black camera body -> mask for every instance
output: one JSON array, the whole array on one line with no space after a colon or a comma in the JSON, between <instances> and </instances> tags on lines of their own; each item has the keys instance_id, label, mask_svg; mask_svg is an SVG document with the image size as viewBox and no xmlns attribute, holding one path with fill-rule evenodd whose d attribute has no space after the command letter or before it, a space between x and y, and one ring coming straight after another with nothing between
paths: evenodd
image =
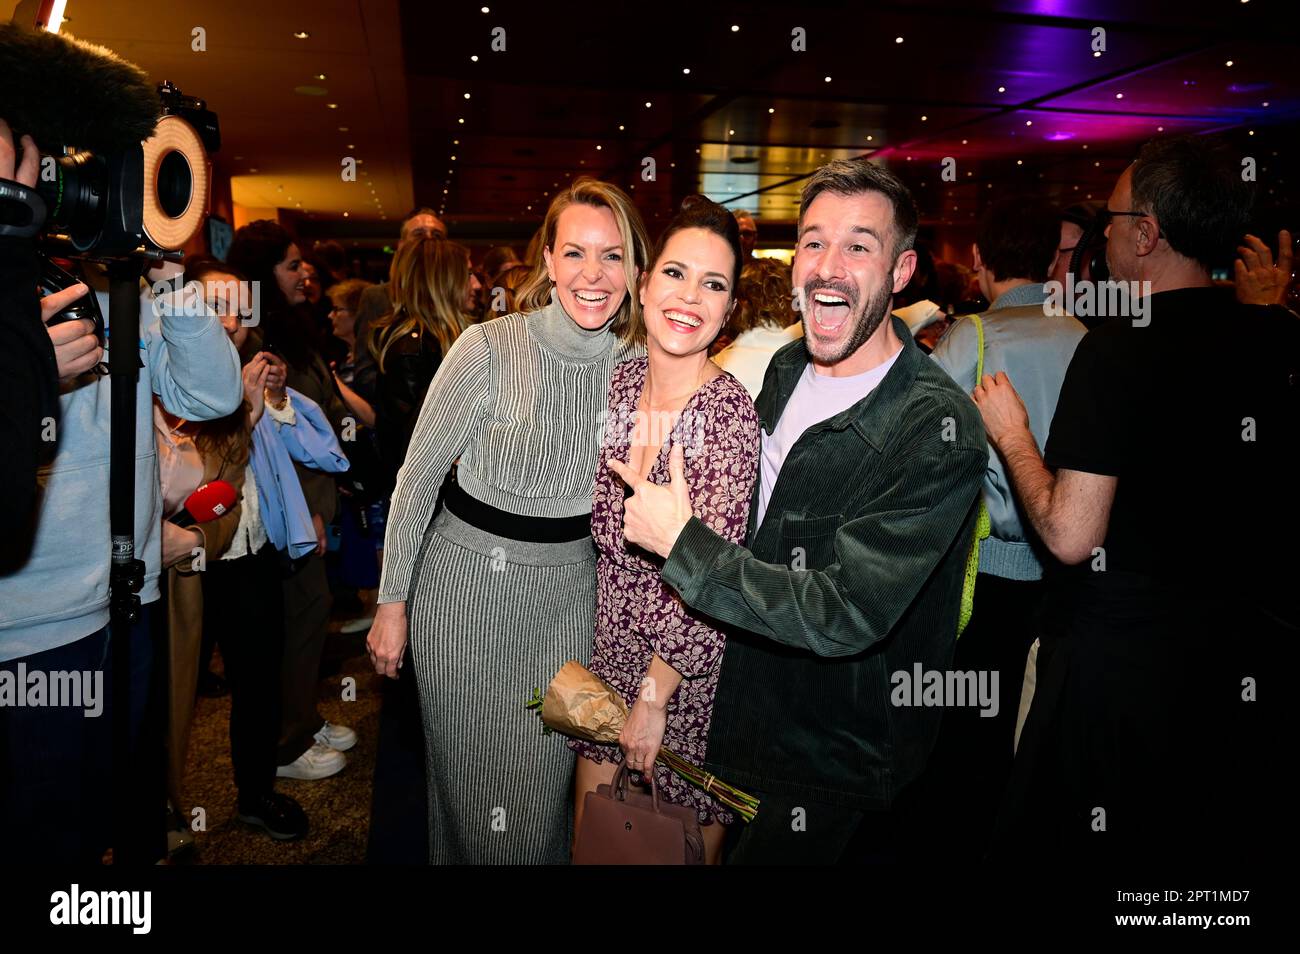
<instances>
[{"instance_id":1,"label":"black camera body","mask_svg":"<svg viewBox=\"0 0 1300 954\"><path fill-rule=\"evenodd\" d=\"M128 258L160 259L170 257L202 227L209 201L210 181L209 153L220 147L219 121L202 100L185 96L168 81L158 85L161 112L150 138L99 154L65 145L60 156L42 155L36 188L31 190L16 182L0 181L0 199L6 206L0 221L0 235L39 236L41 247L41 286L47 294L69 287L81 278L51 259L80 259L103 262ZM93 321L97 338L104 340L104 320L94 295L87 295L52 318L49 324L82 319Z\"/></svg>"},{"instance_id":2,"label":"black camera body","mask_svg":"<svg viewBox=\"0 0 1300 954\"><path fill-rule=\"evenodd\" d=\"M103 154L81 151L66 145L62 157L43 156L36 191L46 206L46 246L66 244L68 254L103 260L138 254L154 256L180 247L201 228L207 209L210 185L208 153L220 146L218 119L201 100L186 97L166 81L158 87L162 110L152 135L145 141Z\"/></svg>"}]
</instances>

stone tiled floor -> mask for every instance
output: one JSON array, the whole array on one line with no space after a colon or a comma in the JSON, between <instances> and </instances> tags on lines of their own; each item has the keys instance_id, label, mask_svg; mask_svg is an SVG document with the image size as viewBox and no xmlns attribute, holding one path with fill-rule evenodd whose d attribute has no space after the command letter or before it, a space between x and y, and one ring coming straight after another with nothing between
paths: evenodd
<instances>
[{"instance_id":1,"label":"stone tiled floor","mask_svg":"<svg viewBox=\"0 0 1300 954\"><path fill-rule=\"evenodd\" d=\"M338 775L320 781L277 780L277 789L300 802L312 827L306 838L295 842L279 842L234 818L235 800L229 741L230 697L197 699L185 775L186 812L198 805L206 811L206 831L195 832L196 844L189 858L177 858L181 863L210 864L357 864L365 862L380 708L380 677L375 674L364 652L365 633L347 636L331 633L327 640L322 667L319 710L329 722L350 727L358 733L359 743L347 753L348 766ZM343 701L343 680L348 677L356 679L356 701Z\"/></svg>"}]
</instances>

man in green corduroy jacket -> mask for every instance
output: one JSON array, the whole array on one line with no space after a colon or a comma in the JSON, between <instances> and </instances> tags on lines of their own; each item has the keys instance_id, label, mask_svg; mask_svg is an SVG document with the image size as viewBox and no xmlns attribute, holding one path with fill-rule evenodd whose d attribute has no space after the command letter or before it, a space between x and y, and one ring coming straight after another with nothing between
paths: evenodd
<instances>
[{"instance_id":1,"label":"man in green corduroy jacket","mask_svg":"<svg viewBox=\"0 0 1300 954\"><path fill-rule=\"evenodd\" d=\"M919 774L935 741L942 709L895 690L904 677L947 670L952 660L964 574L976 520L976 500L988 462L984 428L972 400L916 346L903 323L889 315L892 296L907 284L914 269L918 213L908 189L883 167L859 160L841 160L820 168L803 188L793 279L806 335L775 353L756 404L762 424L762 459L744 548L728 542L693 516L683 482L657 485L625 473L636 494L626 502L626 539L666 558L661 577L694 609L729 627L709 736L707 769L763 801L755 822L745 825L728 858L731 863L829 863L871 852L889 855L892 807L900 791Z\"/></svg>"}]
</instances>

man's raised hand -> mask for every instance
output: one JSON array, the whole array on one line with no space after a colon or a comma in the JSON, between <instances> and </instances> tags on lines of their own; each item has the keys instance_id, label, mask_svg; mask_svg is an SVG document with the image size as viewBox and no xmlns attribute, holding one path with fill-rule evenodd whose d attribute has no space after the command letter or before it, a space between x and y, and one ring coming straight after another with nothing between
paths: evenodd
<instances>
[{"instance_id":1,"label":"man's raised hand","mask_svg":"<svg viewBox=\"0 0 1300 954\"><path fill-rule=\"evenodd\" d=\"M625 501L624 531L625 539L663 557L667 558L681 531L693 516L684 469L684 451L681 445L674 443L669 456L669 482L665 485L658 485L636 473L628 464L612 459L608 461L609 468L635 493Z\"/></svg>"}]
</instances>

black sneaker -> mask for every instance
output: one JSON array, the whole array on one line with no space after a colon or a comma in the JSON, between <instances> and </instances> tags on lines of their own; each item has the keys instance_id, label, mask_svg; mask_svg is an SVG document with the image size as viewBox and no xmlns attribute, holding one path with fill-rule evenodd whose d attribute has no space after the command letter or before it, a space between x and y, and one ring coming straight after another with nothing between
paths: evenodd
<instances>
[{"instance_id":1,"label":"black sneaker","mask_svg":"<svg viewBox=\"0 0 1300 954\"><path fill-rule=\"evenodd\" d=\"M240 800L237 811L237 818L241 821L264 829L274 840L295 840L304 837L309 829L308 820L300 805L292 797L273 791L248 801Z\"/></svg>"}]
</instances>

